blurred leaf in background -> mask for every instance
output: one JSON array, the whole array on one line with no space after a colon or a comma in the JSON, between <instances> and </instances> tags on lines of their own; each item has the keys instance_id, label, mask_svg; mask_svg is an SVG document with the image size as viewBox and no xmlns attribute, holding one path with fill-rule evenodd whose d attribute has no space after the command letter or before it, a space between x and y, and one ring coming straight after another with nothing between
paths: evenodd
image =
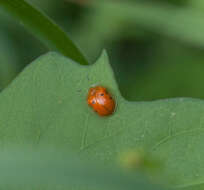
<instances>
[{"instance_id":1,"label":"blurred leaf in background","mask_svg":"<svg viewBox=\"0 0 204 190\"><path fill-rule=\"evenodd\" d=\"M188 2L179 3L179 6L157 2L151 3L134 3L130 1L125 1L110 2L106 1L96 6L100 11L96 12L95 16L87 19L89 23L82 33L89 35L82 46L86 44L97 35L96 39L91 47L95 47L88 53L97 55L97 50L104 46L110 51L111 62L117 77L118 82L122 93L128 100L151 100L163 98L176 97L181 96L203 98L202 83L201 81L204 80L202 72L203 68L202 60L203 60L203 32L204 25L203 21L204 14L192 8ZM80 38L79 43L84 42Z\"/></svg>"},{"instance_id":2,"label":"blurred leaf in background","mask_svg":"<svg viewBox=\"0 0 204 190\"><path fill-rule=\"evenodd\" d=\"M29 0L29 2L45 12L49 16L57 22L72 38L86 55L90 62L94 62L104 47L108 50L113 68L121 91L124 97L130 100L152 100L164 98L183 96L187 97L204 98L204 94L202 86L202 81L204 81L204 75L202 74L204 57L203 53L204 43L204 39L203 35L204 31L203 13L204 5L202 0L153 0L146 2L139 0L117 1L106 1L88 0L83 3L77 1L65 0L67 1L49 0L40 1L36 0ZM19 25L12 21L1 13L1 32L2 36L0 45L4 48L0 72L0 82L1 88L5 87L24 66L43 53L47 51L47 49ZM16 56L7 56L12 54Z\"/></svg>"},{"instance_id":3,"label":"blurred leaf in background","mask_svg":"<svg viewBox=\"0 0 204 190\"><path fill-rule=\"evenodd\" d=\"M11 18L4 14L4 12L0 12L0 49L1 47L0 56L0 88L3 88L7 86L15 77L25 66L27 64L37 57L38 56L43 53L46 52L44 46L37 41L34 37L21 26L14 22Z\"/></svg>"},{"instance_id":4,"label":"blurred leaf in background","mask_svg":"<svg viewBox=\"0 0 204 190\"><path fill-rule=\"evenodd\" d=\"M0 188L5 189L41 189L60 189L58 190L73 189L82 190L89 189L100 190L104 189L113 190L132 190L136 189L149 190L158 190L162 188L152 185L145 176L136 172L125 171L115 166L103 167L99 164L79 160L77 156L71 152L63 151L49 151L49 148L45 146L44 148L34 152L22 147L9 148L5 151L1 151L0 165L1 169L0 174L1 179L0 182Z\"/></svg>"}]
</instances>

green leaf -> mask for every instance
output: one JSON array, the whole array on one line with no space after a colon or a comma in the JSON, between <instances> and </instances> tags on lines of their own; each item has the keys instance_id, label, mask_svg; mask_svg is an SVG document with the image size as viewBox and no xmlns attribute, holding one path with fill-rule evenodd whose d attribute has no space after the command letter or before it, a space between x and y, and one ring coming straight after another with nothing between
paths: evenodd
<instances>
[{"instance_id":1,"label":"green leaf","mask_svg":"<svg viewBox=\"0 0 204 190\"><path fill-rule=\"evenodd\" d=\"M0 47L0 91L7 85L8 85L15 76L17 73L19 69L17 64L16 63L18 59L15 49L11 41L3 30L1 28L0 37L0 42L1 40Z\"/></svg>"},{"instance_id":2,"label":"green leaf","mask_svg":"<svg viewBox=\"0 0 204 190\"><path fill-rule=\"evenodd\" d=\"M158 190L159 188L154 185L150 185L147 181L144 176L137 174L126 173L120 169L113 167L102 167L94 163L84 162L81 161L75 156L71 153L54 152L43 149L34 152L24 147L23 149L16 148L8 149L5 151L1 151L0 165L1 169L0 174L1 177L0 186L3 189L24 189L30 187L37 189L41 188L46 189L62 189L72 188L73 189L104 189L133 190L136 188L146 190Z\"/></svg>"},{"instance_id":3,"label":"green leaf","mask_svg":"<svg viewBox=\"0 0 204 190\"><path fill-rule=\"evenodd\" d=\"M65 149L70 150L75 152L79 158L92 160L111 165L118 163L120 156L126 152L142 149L147 156L149 161L158 160L161 169L157 179L164 180L168 180L171 186L180 187L189 187L193 185L204 183L204 153L203 149L204 129L204 102L200 100L188 98L181 98L155 101L151 102L131 102L127 101L121 96L114 78L106 53L104 52L95 64L90 66L82 66L56 53L50 53L37 59L24 70L9 87L2 91L0 95L0 149L4 149L13 144L17 146L26 146L32 150L48 146L55 150L61 151ZM87 105L86 101L88 89L94 85L104 85L117 101L117 107L115 113L108 117L100 117ZM147 165L144 171L152 175L151 168Z\"/></svg>"},{"instance_id":4,"label":"green leaf","mask_svg":"<svg viewBox=\"0 0 204 190\"><path fill-rule=\"evenodd\" d=\"M58 27L55 23L40 11L32 6L30 4L23 0L0 0L0 8L3 8L8 13L13 16L13 18L26 28L35 36L40 40L51 50L55 50L72 59L80 63L81 64L88 64L87 60L86 60L82 54L76 46L63 30Z\"/></svg>"}]
</instances>

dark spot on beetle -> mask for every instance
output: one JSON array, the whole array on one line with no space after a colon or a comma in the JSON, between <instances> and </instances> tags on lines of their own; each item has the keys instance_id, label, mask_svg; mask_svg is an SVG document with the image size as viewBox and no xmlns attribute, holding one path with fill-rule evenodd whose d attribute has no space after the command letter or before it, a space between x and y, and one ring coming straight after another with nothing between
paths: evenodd
<instances>
[{"instance_id":1,"label":"dark spot on beetle","mask_svg":"<svg viewBox=\"0 0 204 190\"><path fill-rule=\"evenodd\" d=\"M109 98L112 99L111 95Z\"/></svg>"},{"instance_id":2,"label":"dark spot on beetle","mask_svg":"<svg viewBox=\"0 0 204 190\"><path fill-rule=\"evenodd\" d=\"M95 101L92 101L92 104L95 104Z\"/></svg>"},{"instance_id":3,"label":"dark spot on beetle","mask_svg":"<svg viewBox=\"0 0 204 190\"><path fill-rule=\"evenodd\" d=\"M99 95L104 96L103 92L102 94Z\"/></svg>"}]
</instances>

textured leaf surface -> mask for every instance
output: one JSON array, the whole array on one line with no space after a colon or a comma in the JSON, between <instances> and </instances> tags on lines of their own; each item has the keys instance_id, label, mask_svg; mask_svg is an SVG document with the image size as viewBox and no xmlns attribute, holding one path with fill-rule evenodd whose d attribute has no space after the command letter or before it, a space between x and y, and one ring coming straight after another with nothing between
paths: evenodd
<instances>
[{"instance_id":1,"label":"textured leaf surface","mask_svg":"<svg viewBox=\"0 0 204 190\"><path fill-rule=\"evenodd\" d=\"M53 149L62 150L66 149L71 150L77 153L79 157L102 162L109 164L115 163L121 153L128 150L142 148L153 156L161 160L163 169L161 174L168 177L172 185L183 187L188 187L202 184L204 180L204 152L203 148L204 130L204 105L203 101L189 98L182 98L148 102L129 102L123 99L120 94L108 61L107 55L104 53L96 63L90 66L82 66L56 53L49 53L36 60L27 67L16 79L13 83L0 94L0 148L4 150L10 145L14 144L19 146L25 145L32 150L48 145ZM109 117L100 117L87 106L86 100L88 89L94 85L103 85L112 93L117 102L117 108L115 113Z\"/></svg>"}]
</instances>

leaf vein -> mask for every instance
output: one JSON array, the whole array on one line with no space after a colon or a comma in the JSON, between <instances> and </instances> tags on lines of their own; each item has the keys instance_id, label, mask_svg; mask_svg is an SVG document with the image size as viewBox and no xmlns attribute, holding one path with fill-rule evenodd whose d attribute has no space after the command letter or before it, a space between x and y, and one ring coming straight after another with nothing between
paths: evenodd
<instances>
[{"instance_id":1,"label":"leaf vein","mask_svg":"<svg viewBox=\"0 0 204 190\"><path fill-rule=\"evenodd\" d=\"M155 151L158 147L167 142L171 140L176 137L186 134L190 134L198 132L202 132L200 131L204 132L204 129L202 128L198 128L200 129L189 130L177 133L173 135L169 135L163 138L152 147L152 151Z\"/></svg>"}]
</instances>

